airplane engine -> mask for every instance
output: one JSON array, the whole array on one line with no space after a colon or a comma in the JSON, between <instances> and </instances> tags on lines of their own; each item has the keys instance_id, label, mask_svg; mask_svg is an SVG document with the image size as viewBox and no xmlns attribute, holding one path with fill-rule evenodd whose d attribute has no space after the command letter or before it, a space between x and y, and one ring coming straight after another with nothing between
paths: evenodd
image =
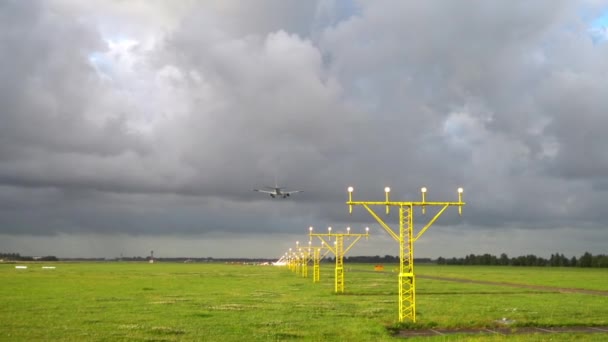
<instances>
[{"instance_id":1,"label":"airplane engine","mask_svg":"<svg viewBox=\"0 0 608 342\"><path fill-rule=\"evenodd\" d=\"M275 195L274 194L270 194L271 197L274 198L275 198Z\"/></svg>"}]
</instances>

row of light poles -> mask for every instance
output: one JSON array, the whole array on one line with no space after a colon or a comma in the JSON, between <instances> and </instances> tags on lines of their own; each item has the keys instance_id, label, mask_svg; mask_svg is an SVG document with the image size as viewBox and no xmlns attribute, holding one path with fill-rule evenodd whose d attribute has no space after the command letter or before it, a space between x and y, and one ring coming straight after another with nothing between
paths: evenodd
<instances>
[{"instance_id":1,"label":"row of light poles","mask_svg":"<svg viewBox=\"0 0 608 342\"><path fill-rule=\"evenodd\" d=\"M315 233L312 225L309 229L309 239L311 240L315 237L319 238L324 246L325 246L334 254L336 263L335 268L335 293L343 293L345 284L344 281L344 265L343 263L344 255L363 237L369 238L369 227L365 227L365 233L351 233L350 227L347 227L347 233L332 232L332 228L328 227L328 233ZM354 239L350 241L349 245L345 247L344 242L345 237ZM327 238L329 242L333 236L334 238L334 245L332 249L331 245L324 239Z\"/></svg>"},{"instance_id":2,"label":"row of light poles","mask_svg":"<svg viewBox=\"0 0 608 342\"><path fill-rule=\"evenodd\" d=\"M385 230L392 237L399 243L400 262L398 279L399 285L399 321L403 322L407 319L416 322L415 297L414 254L414 243L449 207L454 206L458 207L458 213L462 216L463 198L464 188L457 188L458 202L445 202L427 201L426 197L428 189L424 187L420 188L421 196L421 201L390 201L391 187L384 187L385 201L353 201L354 188L350 185L347 189L349 214L353 212L353 206L363 206L368 212ZM304 277L308 277L308 264L312 259L314 268L313 282L319 282L319 261L329 253L333 253L336 259L335 274L335 293L344 293L344 273L343 256L363 237L369 238L369 227L365 227L365 233L351 233L350 227L346 227L346 233L332 232L332 227L328 227L327 233L315 233L313 227L309 227L309 238L308 249L300 246L299 241L296 241L296 250L289 249L282 258L291 270ZM390 207L397 207L399 211L399 228L396 232L371 208L375 206L385 206L385 214L390 215ZM421 212L425 215L427 207L439 207L438 212L416 233L414 229L414 209L417 206L421 207ZM321 246L312 246L312 237L318 237L321 241ZM355 239L344 249L344 237ZM334 237L333 244L327 243ZM321 251L325 252L321 257Z\"/></svg>"},{"instance_id":3,"label":"row of light poles","mask_svg":"<svg viewBox=\"0 0 608 342\"><path fill-rule=\"evenodd\" d=\"M308 246L301 247L299 241L296 241L296 249L291 248L283 255L279 261L287 265L290 270L303 277L308 277L308 264L312 260L313 268L313 282L316 283L320 281L320 261L331 252L336 258L335 276L335 289L336 293L344 293L344 274L343 259L345 254L358 242L360 238L369 236L369 227L365 227L365 233L352 233L350 227L346 227L346 233L333 231L331 226L327 228L327 233L315 233L312 225L309 229L309 237ZM312 246L313 237L319 238L321 242L321 246ZM345 236L347 239L354 238L349 245L345 247L344 242ZM332 237L334 237L333 245L331 242Z\"/></svg>"}]
</instances>

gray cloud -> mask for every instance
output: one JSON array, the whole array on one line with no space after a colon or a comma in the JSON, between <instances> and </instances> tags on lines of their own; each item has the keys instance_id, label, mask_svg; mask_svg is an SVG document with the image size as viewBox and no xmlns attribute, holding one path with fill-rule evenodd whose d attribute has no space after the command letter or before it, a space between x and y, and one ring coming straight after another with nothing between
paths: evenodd
<instances>
[{"instance_id":1,"label":"gray cloud","mask_svg":"<svg viewBox=\"0 0 608 342\"><path fill-rule=\"evenodd\" d=\"M499 1L399 3L266 1L247 5L232 1L216 3L144 1L87 3L59 0L43 2L8 1L0 5L0 102L4 106L0 112L0 232L19 240L27 236L102 236L109 245L116 234L177 239L213 235L223 249L217 234L305 234L309 224L316 227L375 224L365 212L347 215L345 187L355 185L357 200L382 199L384 185L391 185L393 199L417 200L420 186L428 186L431 200L455 200L455 189L463 185L468 204L463 217L448 212L437 226L478 232L579 228L596 237L605 225L600 206L606 199L605 121L608 66L605 41L593 36L590 22L605 11L607 3L588 1L503 2ZM271 201L250 189L275 183L275 178L283 185L306 190L288 201ZM488 244L493 250L514 248L507 242ZM570 248L570 238L555 244ZM577 246L581 253L588 247L583 240ZM0 243L2 251L12 246Z\"/></svg>"}]
</instances>

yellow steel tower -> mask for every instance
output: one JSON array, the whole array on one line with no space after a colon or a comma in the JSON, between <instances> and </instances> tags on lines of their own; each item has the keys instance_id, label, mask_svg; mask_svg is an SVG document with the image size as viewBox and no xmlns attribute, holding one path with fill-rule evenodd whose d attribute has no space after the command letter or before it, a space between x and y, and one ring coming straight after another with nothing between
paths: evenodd
<instances>
[{"instance_id":1,"label":"yellow steel tower","mask_svg":"<svg viewBox=\"0 0 608 342\"><path fill-rule=\"evenodd\" d=\"M298 260L299 269L297 273L298 273L303 277L307 277L308 273L308 253L300 247L299 246L299 241L296 241L296 248L295 252L297 256Z\"/></svg>"},{"instance_id":2,"label":"yellow steel tower","mask_svg":"<svg viewBox=\"0 0 608 342\"><path fill-rule=\"evenodd\" d=\"M385 187L385 201L353 201L352 196L354 189L350 186L348 189L349 200L345 203L349 206L349 213L352 213L352 205L362 205L395 240L399 242L400 259L399 278L399 321L402 322L409 318L412 322L416 322L415 298L414 255L414 243L438 218L449 206L457 206L460 215L462 212L462 208L465 204L462 200L463 189L458 187L458 202L426 202L426 195L427 190L425 187L421 188L422 200L418 202L414 201L399 202L389 201L390 187ZM437 214L416 234L414 234L414 216L413 207L421 206L423 215L427 206L432 206L441 207ZM386 207L386 214L389 214L389 207L394 206L399 208L399 234L395 233L393 229L385 223L370 206L381 205Z\"/></svg>"},{"instance_id":3,"label":"yellow steel tower","mask_svg":"<svg viewBox=\"0 0 608 342\"><path fill-rule=\"evenodd\" d=\"M291 249L293 248L289 248L290 262L290 267L291 271L297 274L301 273L300 272L301 260L300 255L298 252L298 247L294 250Z\"/></svg>"},{"instance_id":4,"label":"yellow steel tower","mask_svg":"<svg viewBox=\"0 0 608 342\"><path fill-rule=\"evenodd\" d=\"M314 247L313 258L313 283L316 283L320 281L320 252L323 247L321 246L319 247Z\"/></svg>"},{"instance_id":5,"label":"yellow steel tower","mask_svg":"<svg viewBox=\"0 0 608 342\"><path fill-rule=\"evenodd\" d=\"M326 254L330 252L325 246L325 242L322 242L321 246L312 246L312 241L309 241L309 245L308 250L309 259L312 259L313 263L313 283L316 283L320 281L320 261ZM327 249L323 255L320 254L323 249Z\"/></svg>"},{"instance_id":6,"label":"yellow steel tower","mask_svg":"<svg viewBox=\"0 0 608 342\"><path fill-rule=\"evenodd\" d=\"M292 252L292 248L289 248L288 255L288 266L291 271L295 271L295 266L294 257Z\"/></svg>"},{"instance_id":7,"label":"yellow steel tower","mask_svg":"<svg viewBox=\"0 0 608 342\"><path fill-rule=\"evenodd\" d=\"M313 236L317 236L328 249L334 254L336 259L335 274L335 293L344 293L344 272L343 259L345 254L357 243L362 236L369 237L369 228L366 227L366 234L356 234L350 232L350 227L347 227L347 233L331 233L332 228L328 226L328 233L313 233L313 227L309 227L309 235L311 240ZM355 239L345 250L344 245L344 236L350 237L354 237ZM335 238L333 249L330 244L325 241L323 237L328 237L329 241L333 235Z\"/></svg>"}]
</instances>

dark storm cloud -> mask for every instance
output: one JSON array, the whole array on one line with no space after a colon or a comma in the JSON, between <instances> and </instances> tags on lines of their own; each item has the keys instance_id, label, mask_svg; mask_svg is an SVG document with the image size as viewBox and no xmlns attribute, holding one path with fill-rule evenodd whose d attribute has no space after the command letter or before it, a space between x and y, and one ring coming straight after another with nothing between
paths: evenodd
<instances>
[{"instance_id":1,"label":"dark storm cloud","mask_svg":"<svg viewBox=\"0 0 608 342\"><path fill-rule=\"evenodd\" d=\"M0 104L0 198L0 232L12 234L188 234L211 232L301 232L309 225L319 226L373 223L365 213L347 214L345 188L353 184L357 200L382 200L384 186L390 185L394 200L418 200L420 186L428 186L430 200L455 200L457 186L465 187L465 216L449 213L437 224L483 231L512 227L535 229L580 227L591 232L606 225L598 204L606 200L608 158L605 133L607 102L608 44L590 31L590 22L605 9L606 2L542 1L400 2L270 1L247 4L240 2L78 2L66 1L4 1L0 7ZM275 183L306 191L290 200L278 203L250 190Z\"/></svg>"}]
</instances>

